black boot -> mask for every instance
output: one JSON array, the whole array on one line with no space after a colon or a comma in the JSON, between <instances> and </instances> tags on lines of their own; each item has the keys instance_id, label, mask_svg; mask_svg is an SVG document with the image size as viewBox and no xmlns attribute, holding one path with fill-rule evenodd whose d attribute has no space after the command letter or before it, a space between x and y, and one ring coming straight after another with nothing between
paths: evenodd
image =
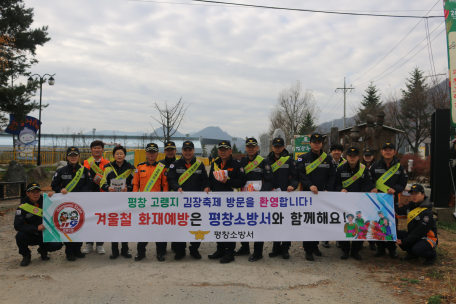
<instances>
[{"instance_id":1,"label":"black boot","mask_svg":"<svg viewBox=\"0 0 456 304\"><path fill-rule=\"evenodd\" d=\"M23 258L20 264L20 266L28 266L30 264L31 260L31 255L30 253L26 255L23 255Z\"/></svg>"},{"instance_id":2,"label":"black boot","mask_svg":"<svg viewBox=\"0 0 456 304\"><path fill-rule=\"evenodd\" d=\"M146 257L145 252L143 251L141 252L137 252L139 253L135 256L134 260L136 261L140 261Z\"/></svg>"},{"instance_id":3,"label":"black boot","mask_svg":"<svg viewBox=\"0 0 456 304\"><path fill-rule=\"evenodd\" d=\"M175 260L179 260L183 259L186 255L185 249L184 251L177 251L174 257Z\"/></svg>"},{"instance_id":4,"label":"black boot","mask_svg":"<svg viewBox=\"0 0 456 304\"><path fill-rule=\"evenodd\" d=\"M220 261L220 263L229 263L233 261L235 261L234 254L228 254L228 253L223 256L223 257Z\"/></svg>"},{"instance_id":5,"label":"black boot","mask_svg":"<svg viewBox=\"0 0 456 304\"><path fill-rule=\"evenodd\" d=\"M390 250L389 253L390 257L393 258L398 258L399 256L396 251L397 250Z\"/></svg>"},{"instance_id":6,"label":"black boot","mask_svg":"<svg viewBox=\"0 0 456 304\"><path fill-rule=\"evenodd\" d=\"M341 259L345 260L348 259L349 255L349 252L345 251L343 251L341 257Z\"/></svg>"},{"instance_id":7,"label":"black boot","mask_svg":"<svg viewBox=\"0 0 456 304\"><path fill-rule=\"evenodd\" d=\"M289 253L288 249L282 249L282 258L285 259L289 259L290 255L289 257Z\"/></svg>"},{"instance_id":8,"label":"black boot","mask_svg":"<svg viewBox=\"0 0 456 304\"><path fill-rule=\"evenodd\" d=\"M76 257L73 255L66 255L66 259L69 261L76 261Z\"/></svg>"},{"instance_id":9,"label":"black boot","mask_svg":"<svg viewBox=\"0 0 456 304\"><path fill-rule=\"evenodd\" d=\"M312 252L306 252L305 255L306 260L310 261L314 261L314 257Z\"/></svg>"},{"instance_id":10,"label":"black boot","mask_svg":"<svg viewBox=\"0 0 456 304\"><path fill-rule=\"evenodd\" d=\"M322 256L322 253L318 248L317 246L316 248L313 252L313 254L315 254L317 256Z\"/></svg>"},{"instance_id":11,"label":"black boot","mask_svg":"<svg viewBox=\"0 0 456 304\"><path fill-rule=\"evenodd\" d=\"M157 252L156 255L158 261L165 261L165 253L163 252Z\"/></svg>"},{"instance_id":12,"label":"black boot","mask_svg":"<svg viewBox=\"0 0 456 304\"><path fill-rule=\"evenodd\" d=\"M282 251L282 247L279 245L275 245L274 243L272 251L269 253L269 257L275 257L281 255Z\"/></svg>"},{"instance_id":13,"label":"black boot","mask_svg":"<svg viewBox=\"0 0 456 304\"><path fill-rule=\"evenodd\" d=\"M411 253L406 253L408 254L405 257L401 257L400 260L403 261L408 261L418 259L418 257Z\"/></svg>"},{"instance_id":14,"label":"black boot","mask_svg":"<svg viewBox=\"0 0 456 304\"><path fill-rule=\"evenodd\" d=\"M330 246L329 241L322 241L322 246L326 248L330 248Z\"/></svg>"},{"instance_id":15,"label":"black boot","mask_svg":"<svg viewBox=\"0 0 456 304\"><path fill-rule=\"evenodd\" d=\"M190 254L193 258L198 260L202 258L201 254L199 253L198 249L194 250L190 250Z\"/></svg>"},{"instance_id":16,"label":"black boot","mask_svg":"<svg viewBox=\"0 0 456 304\"><path fill-rule=\"evenodd\" d=\"M436 263L437 259L437 254L434 250L434 256L430 258L426 258L426 259L423 263L423 265L427 266L434 265Z\"/></svg>"},{"instance_id":17,"label":"black boot","mask_svg":"<svg viewBox=\"0 0 456 304\"><path fill-rule=\"evenodd\" d=\"M360 252L351 252L351 256L356 260L362 260L362 258L360 254L358 253Z\"/></svg>"},{"instance_id":18,"label":"black boot","mask_svg":"<svg viewBox=\"0 0 456 304\"><path fill-rule=\"evenodd\" d=\"M85 254L80 251L75 253L74 252L74 256L78 258L84 258L85 256Z\"/></svg>"},{"instance_id":19,"label":"black boot","mask_svg":"<svg viewBox=\"0 0 456 304\"><path fill-rule=\"evenodd\" d=\"M372 251L376 251L376 246L374 242L370 241L369 244L369 249Z\"/></svg>"},{"instance_id":20,"label":"black boot","mask_svg":"<svg viewBox=\"0 0 456 304\"><path fill-rule=\"evenodd\" d=\"M220 251L217 250L217 251L210 255L208 255L208 258L211 259L215 259L222 258L224 256L224 252Z\"/></svg>"},{"instance_id":21,"label":"black boot","mask_svg":"<svg viewBox=\"0 0 456 304\"><path fill-rule=\"evenodd\" d=\"M120 252L116 251L113 250L110 256L110 259L116 259L119 257L119 253Z\"/></svg>"},{"instance_id":22,"label":"black boot","mask_svg":"<svg viewBox=\"0 0 456 304\"><path fill-rule=\"evenodd\" d=\"M37 250L38 252L41 256L41 260L50 260L50 258L47 251L43 250L40 246Z\"/></svg>"},{"instance_id":23,"label":"black boot","mask_svg":"<svg viewBox=\"0 0 456 304\"><path fill-rule=\"evenodd\" d=\"M384 250L380 249L376 249L378 250L374 253L374 257L378 257L382 256L386 254L386 251L383 249Z\"/></svg>"},{"instance_id":24,"label":"black boot","mask_svg":"<svg viewBox=\"0 0 456 304\"><path fill-rule=\"evenodd\" d=\"M236 251L234 255L237 256L245 255L250 254L250 249L249 247L245 248L242 245L240 249Z\"/></svg>"},{"instance_id":25,"label":"black boot","mask_svg":"<svg viewBox=\"0 0 456 304\"><path fill-rule=\"evenodd\" d=\"M262 253L253 253L249 258L248 260L251 262L254 262L259 260L263 258L263 257Z\"/></svg>"},{"instance_id":26,"label":"black boot","mask_svg":"<svg viewBox=\"0 0 456 304\"><path fill-rule=\"evenodd\" d=\"M121 255L126 258L132 258L132 256L129 252L128 249L122 249L121 251Z\"/></svg>"}]
</instances>

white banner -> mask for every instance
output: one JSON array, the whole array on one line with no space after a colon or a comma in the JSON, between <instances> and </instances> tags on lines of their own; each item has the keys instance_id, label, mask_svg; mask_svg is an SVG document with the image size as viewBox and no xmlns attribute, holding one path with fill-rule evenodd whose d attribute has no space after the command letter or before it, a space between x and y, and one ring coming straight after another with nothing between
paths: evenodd
<instances>
[{"instance_id":1,"label":"white banner","mask_svg":"<svg viewBox=\"0 0 456 304\"><path fill-rule=\"evenodd\" d=\"M228 241L333 241L360 240L396 240L396 229L394 217L393 196L387 194L322 192L317 195L310 192L212 192L208 194L201 192L150 192L84 193L55 194L50 198L45 194L43 211L45 229L44 234L44 242L60 241L65 242L180 242L201 241L205 242Z\"/></svg>"}]
</instances>

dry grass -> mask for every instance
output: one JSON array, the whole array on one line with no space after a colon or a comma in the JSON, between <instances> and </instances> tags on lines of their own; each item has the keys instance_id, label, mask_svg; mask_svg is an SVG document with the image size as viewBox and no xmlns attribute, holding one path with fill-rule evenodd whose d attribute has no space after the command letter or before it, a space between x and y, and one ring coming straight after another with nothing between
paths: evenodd
<instances>
[{"instance_id":1,"label":"dry grass","mask_svg":"<svg viewBox=\"0 0 456 304\"><path fill-rule=\"evenodd\" d=\"M438 233L439 243L437 248L438 258L437 263L432 266L426 266L422 265L423 259L413 261L403 262L398 259L394 260L387 256L379 258L370 259L369 263L364 263L359 267L366 267L374 274L389 274L389 279L381 281L384 283L400 297L402 302L407 303L427 303L431 304L444 303L456 303L456 227L451 226L439 227ZM399 230L405 230L406 224L406 219L400 219L399 226ZM405 253L398 248L398 254L405 257Z\"/></svg>"}]
</instances>

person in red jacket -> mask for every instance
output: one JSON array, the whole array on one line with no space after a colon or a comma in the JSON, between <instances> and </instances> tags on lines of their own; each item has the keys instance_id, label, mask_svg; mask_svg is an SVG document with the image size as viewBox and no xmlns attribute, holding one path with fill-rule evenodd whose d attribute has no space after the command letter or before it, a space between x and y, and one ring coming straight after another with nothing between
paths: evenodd
<instances>
[{"instance_id":1,"label":"person in red jacket","mask_svg":"<svg viewBox=\"0 0 456 304\"><path fill-rule=\"evenodd\" d=\"M92 192L104 192L100 188L100 182L103 177L104 171L104 166L109 164L109 160L103 158L104 148L104 144L101 140L96 140L91 143L90 147L92 156L88 159L84 161L84 167L90 170L90 173L93 178L93 183ZM103 247L104 242L96 242L96 249L98 254L105 254L105 251ZM86 254L90 253L93 249L93 242L86 242L86 247L81 251Z\"/></svg>"}]
</instances>

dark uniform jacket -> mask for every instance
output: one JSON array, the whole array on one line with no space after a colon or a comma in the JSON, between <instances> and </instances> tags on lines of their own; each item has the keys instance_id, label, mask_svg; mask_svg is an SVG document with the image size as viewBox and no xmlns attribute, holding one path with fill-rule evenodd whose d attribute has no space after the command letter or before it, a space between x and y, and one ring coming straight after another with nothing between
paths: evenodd
<instances>
[{"instance_id":1,"label":"dark uniform jacket","mask_svg":"<svg viewBox=\"0 0 456 304\"><path fill-rule=\"evenodd\" d=\"M209 184L210 189L214 192L233 191L233 188L242 188L246 183L246 177L244 169L241 165L239 161L235 160L230 156L223 169L221 165L222 161L221 158L218 158L212 163L209 176ZM225 184L222 183L216 179L213 173L214 171L214 163L222 170L227 170L229 178Z\"/></svg>"},{"instance_id":2,"label":"dark uniform jacket","mask_svg":"<svg viewBox=\"0 0 456 304\"><path fill-rule=\"evenodd\" d=\"M28 212L18 207L16 213L14 221L14 227L16 231L39 235L43 232L38 231L38 226L42 224L43 218L37 215ZM26 196L21 198L21 204L28 204L35 207L42 209L43 205L43 196L41 195L36 205L30 202L29 198Z\"/></svg>"},{"instance_id":3,"label":"dark uniform jacket","mask_svg":"<svg viewBox=\"0 0 456 304\"><path fill-rule=\"evenodd\" d=\"M339 192L343 189L345 189L349 192L369 192L376 187L372 183L372 181L369 170L366 166L361 177L354 181L351 185L346 188L343 188L342 182L351 178L359 172L360 168L360 164L359 160L352 172L352 170L349 163L347 162L343 165L337 169L336 176L336 180L335 191Z\"/></svg>"},{"instance_id":4,"label":"dark uniform jacket","mask_svg":"<svg viewBox=\"0 0 456 304\"><path fill-rule=\"evenodd\" d=\"M133 190L132 182L135 171L135 166L126 161L119 167L115 161L105 165L104 170L105 174L100 184L101 189L106 192L109 192L109 188L111 185L111 180L122 174L129 169L133 170L131 174L126 178L126 187L128 192L132 192Z\"/></svg>"},{"instance_id":5,"label":"dark uniform jacket","mask_svg":"<svg viewBox=\"0 0 456 304\"><path fill-rule=\"evenodd\" d=\"M395 203L399 202L398 201L398 194L402 192L405 188L408 180L408 176L403 166L401 164L399 168L385 183L385 185L395 190L394 199ZM378 161L373 163L370 169L373 184L375 185L377 180L386 172L393 166L397 164L399 161L395 156L390 164L390 167L388 167L383 157Z\"/></svg>"},{"instance_id":6,"label":"dark uniform jacket","mask_svg":"<svg viewBox=\"0 0 456 304\"><path fill-rule=\"evenodd\" d=\"M77 171L82 167L85 169L79 181L72 191L73 192L91 192L92 188L92 179L90 175L89 169L86 168L79 164L74 167L68 164L68 165L57 170L54 176L51 184L52 190L58 193L68 185L75 176Z\"/></svg>"},{"instance_id":7,"label":"dark uniform jacket","mask_svg":"<svg viewBox=\"0 0 456 304\"><path fill-rule=\"evenodd\" d=\"M335 186L336 172L336 167L330 154L328 154L321 164L316 168L308 175L306 173L306 167L312 163L320 157L316 154L311 151L301 156L303 157L298 158L298 162L297 166L299 174L299 180L303 187L303 191L310 191L310 186L316 186L319 191L334 191ZM324 152L321 149L320 155Z\"/></svg>"},{"instance_id":8,"label":"dark uniform jacket","mask_svg":"<svg viewBox=\"0 0 456 304\"><path fill-rule=\"evenodd\" d=\"M203 162L201 162L196 171L181 185L179 185L178 181L181 175L187 170L186 163L187 163L183 157L174 162L169 168L168 175L167 177L170 190L177 191L180 187L184 191L204 191L205 188L210 187L210 185L206 169ZM191 166L198 160L194 157L190 163Z\"/></svg>"},{"instance_id":9,"label":"dark uniform jacket","mask_svg":"<svg viewBox=\"0 0 456 304\"><path fill-rule=\"evenodd\" d=\"M432 209L432 204L429 198L425 197L423 201L417 205L413 201L408 204L401 207L397 208L397 213L400 215L407 215L411 211L416 208L428 208L420 213L412 220L407 224L408 236L401 240L405 245L412 245L421 239L425 239L434 247L438 244L437 233L436 221L434 219Z\"/></svg>"},{"instance_id":10,"label":"dark uniform jacket","mask_svg":"<svg viewBox=\"0 0 456 304\"><path fill-rule=\"evenodd\" d=\"M299 184L298 175L295 162L291 155L286 162L280 168L273 172L273 176L274 180L273 187L275 189L281 189L281 191L287 191L288 186L292 186L296 190ZM267 158L272 172L272 165L278 160L275 156L274 152L271 152ZM289 156L288 152L285 148L279 158Z\"/></svg>"},{"instance_id":11,"label":"dark uniform jacket","mask_svg":"<svg viewBox=\"0 0 456 304\"><path fill-rule=\"evenodd\" d=\"M270 163L268 158L265 158L258 166L248 173L246 175L247 181L262 181L262 186L260 191L271 191L274 187L274 177ZM246 168L251 162L249 156L247 156L242 158L240 162L242 167ZM258 156L255 154L254 159Z\"/></svg>"}]
</instances>

